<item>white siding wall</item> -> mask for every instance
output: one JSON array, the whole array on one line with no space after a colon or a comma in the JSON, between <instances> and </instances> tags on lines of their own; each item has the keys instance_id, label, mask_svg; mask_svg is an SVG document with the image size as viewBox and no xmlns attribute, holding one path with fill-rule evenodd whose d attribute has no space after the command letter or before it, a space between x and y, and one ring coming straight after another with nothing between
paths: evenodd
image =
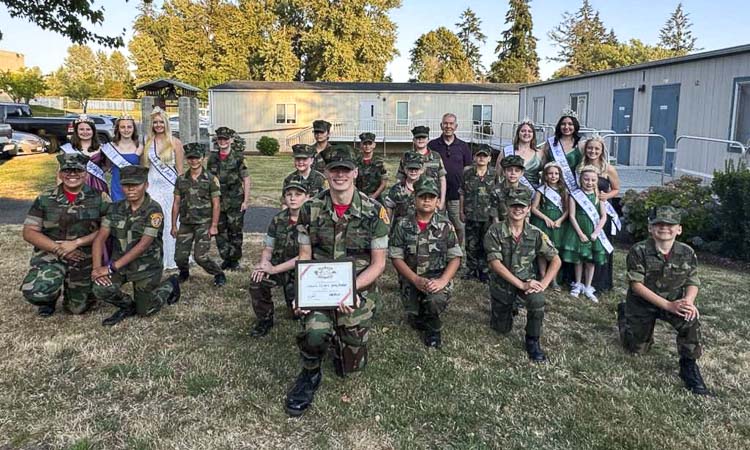
<instances>
[{"instance_id":1,"label":"white siding wall","mask_svg":"<svg viewBox=\"0 0 750 450\"><path fill-rule=\"evenodd\" d=\"M530 86L521 89L521 117L531 115L534 97L545 97L545 122L554 123L562 109L568 107L571 93L588 92L588 117L585 126L601 129L611 129L612 123L613 90L625 88L635 88L632 133L647 133L649 129L652 87L680 83L680 92L677 135L693 135L724 139L728 139L731 116L734 77L750 77L750 54L746 53L607 75L538 86ZM695 141L684 141L679 144L676 166L679 175L680 168L711 174L715 169L723 170L725 159L736 158L736 154L727 153L725 145L700 143ZM647 152L647 138L634 138L631 145L631 164L644 165ZM638 92L638 87L645 83L646 92Z\"/></svg>"}]
</instances>

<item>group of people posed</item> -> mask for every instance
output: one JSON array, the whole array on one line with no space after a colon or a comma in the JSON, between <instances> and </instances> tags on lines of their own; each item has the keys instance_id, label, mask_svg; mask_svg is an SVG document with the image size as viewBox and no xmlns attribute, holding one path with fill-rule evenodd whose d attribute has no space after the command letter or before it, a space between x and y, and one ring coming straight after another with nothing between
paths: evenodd
<instances>
[{"instance_id":1,"label":"group of people posed","mask_svg":"<svg viewBox=\"0 0 750 450\"><path fill-rule=\"evenodd\" d=\"M509 334L519 307L526 308L525 349L531 362L547 360L540 344L545 306L545 291L570 283L570 295L599 301L595 293L612 289L612 236L621 225L610 200L618 194L619 180L601 137L582 140L575 112L564 111L551 138L537 146L535 125L527 120L518 125L513 139L492 164L493 148L484 144L470 146L455 135L458 125L455 114L443 115L440 136L430 141L428 126L413 127L413 148L403 154L392 187L382 158L374 154L376 135L367 131L359 136L360 147L329 143L331 124L323 119L313 122L314 144L293 146L294 170L282 181L281 209L269 223L259 260L250 270L249 295L256 319L249 334L258 339L268 334L274 325L273 288L281 289L291 318L302 324L296 339L303 368L286 397L285 409L290 416L301 416L311 405L322 378L321 363L330 350L337 376L357 373L367 365L369 330L383 304L376 281L390 260L398 275L400 296L408 324L420 333L428 348L442 348L443 313L451 301L455 276L489 285L490 327L501 335ZM231 128L219 127L211 150L198 143L183 144L171 135L166 114L156 107L145 143L140 146L132 117L119 118L113 143L98 145L94 125L85 116L76 121L74 138L59 156L58 185L37 197L26 218L22 237L34 246L30 270L20 289L43 317L53 315L61 293L65 311L82 315L97 298L118 307L102 324L112 326L133 315L148 316L180 300L180 285L189 279L190 255L221 287L226 281L224 271L240 269L243 216L250 203L250 181L244 161L244 141ZM666 320L677 330L681 378L692 394L709 395L696 362L701 354L699 313L695 303L700 284L694 250L675 239L681 234L681 212L669 205L653 210L649 222L650 238L631 247L627 259L628 294L616 311L621 340L628 352L645 352L652 344L655 319ZM295 268L298 261L353 260L356 290L353 303L340 303L337 308L305 310L296 303ZM178 273L164 279L163 269L170 268L168 239ZM214 262L207 254L214 235L222 262ZM122 291L122 284L133 282L133 296ZM103 172L112 171L109 190Z\"/></svg>"}]
</instances>

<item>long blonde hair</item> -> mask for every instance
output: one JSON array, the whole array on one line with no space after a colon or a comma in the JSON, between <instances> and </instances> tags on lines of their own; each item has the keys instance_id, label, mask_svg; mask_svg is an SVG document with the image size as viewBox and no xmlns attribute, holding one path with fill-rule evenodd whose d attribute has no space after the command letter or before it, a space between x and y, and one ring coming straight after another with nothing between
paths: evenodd
<instances>
[{"instance_id":1,"label":"long blonde hair","mask_svg":"<svg viewBox=\"0 0 750 450\"><path fill-rule=\"evenodd\" d=\"M148 131L144 144L144 150L141 156L141 164L146 167L150 166L149 154L151 145L152 145L156 137L153 128L153 122L156 117L161 118L164 122L164 133L166 137L165 143L158 155L161 160L168 160L174 150L172 138L172 134L169 123L169 118L164 110L157 106L153 110L150 116Z\"/></svg>"},{"instance_id":2,"label":"long blonde hair","mask_svg":"<svg viewBox=\"0 0 750 450\"><path fill-rule=\"evenodd\" d=\"M600 169L596 166L592 165L584 165L582 163L579 172L579 184L581 187L583 186L582 179L583 174L587 172L592 172L598 177L600 173ZM598 183L594 185L594 192L597 198L599 197Z\"/></svg>"},{"instance_id":3,"label":"long blonde hair","mask_svg":"<svg viewBox=\"0 0 750 450\"><path fill-rule=\"evenodd\" d=\"M609 158L606 145L604 139L598 135L594 135L585 142L583 153L583 158L579 166L579 173L583 166L590 165L597 167L600 175L606 175L609 167ZM600 143L602 151L597 161L589 160L586 154L586 149L590 143Z\"/></svg>"}]
</instances>

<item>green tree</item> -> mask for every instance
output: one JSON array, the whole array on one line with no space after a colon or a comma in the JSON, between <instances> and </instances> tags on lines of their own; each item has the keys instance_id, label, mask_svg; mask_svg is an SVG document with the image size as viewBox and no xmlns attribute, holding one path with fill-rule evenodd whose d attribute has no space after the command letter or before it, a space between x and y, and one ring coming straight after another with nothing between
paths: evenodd
<instances>
[{"instance_id":1,"label":"green tree","mask_svg":"<svg viewBox=\"0 0 750 450\"><path fill-rule=\"evenodd\" d=\"M689 14L684 12L682 3L678 3L676 8L660 31L659 38L659 45L669 50L676 56L681 56L701 49L696 47L697 38L693 36L691 30L692 24L689 18Z\"/></svg>"},{"instance_id":2,"label":"green tree","mask_svg":"<svg viewBox=\"0 0 750 450\"><path fill-rule=\"evenodd\" d=\"M424 34L418 38L410 53L410 73L415 81L422 82L447 83L452 82L470 82L474 80L474 72L457 36L445 27L439 28Z\"/></svg>"},{"instance_id":3,"label":"green tree","mask_svg":"<svg viewBox=\"0 0 750 450\"><path fill-rule=\"evenodd\" d=\"M5 92L16 103L24 102L28 104L33 99L40 93L46 89L45 81L40 69L37 66L32 68L23 68L14 72L8 71L4 72L0 72L0 92Z\"/></svg>"},{"instance_id":4,"label":"green tree","mask_svg":"<svg viewBox=\"0 0 750 450\"><path fill-rule=\"evenodd\" d=\"M487 36L481 32L481 21L470 8L466 8L460 16L460 22L455 24L458 29L457 36L467 57L472 68L473 68L476 80L483 80L485 69L481 62L480 44L486 43Z\"/></svg>"},{"instance_id":5,"label":"green tree","mask_svg":"<svg viewBox=\"0 0 750 450\"><path fill-rule=\"evenodd\" d=\"M525 83L539 80L539 58L536 51L537 40L533 35L533 22L529 6L529 0L510 0L509 7L506 17L505 24L510 24L509 28L502 33L502 39L498 41L495 51L499 58L491 65L489 77L491 81L496 82Z\"/></svg>"},{"instance_id":6,"label":"green tree","mask_svg":"<svg viewBox=\"0 0 750 450\"><path fill-rule=\"evenodd\" d=\"M97 78L98 74L96 68L98 63L97 58L92 49L84 45L74 45L68 48L68 54L59 75L59 80L63 88L62 94L69 97L80 104L84 112L86 112L89 98L100 96L103 92L101 80Z\"/></svg>"},{"instance_id":7,"label":"green tree","mask_svg":"<svg viewBox=\"0 0 750 450\"><path fill-rule=\"evenodd\" d=\"M133 85L133 78L129 68L127 59L122 53L116 50L109 55L103 52L97 52L97 57L99 64L100 83L102 84L102 96L105 98L131 98L134 96Z\"/></svg>"}]
</instances>

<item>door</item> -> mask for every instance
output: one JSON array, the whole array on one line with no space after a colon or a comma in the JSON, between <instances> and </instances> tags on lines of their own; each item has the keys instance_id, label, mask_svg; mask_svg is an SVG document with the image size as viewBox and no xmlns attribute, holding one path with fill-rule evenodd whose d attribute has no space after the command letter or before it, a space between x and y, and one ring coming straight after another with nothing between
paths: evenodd
<instances>
[{"instance_id":1,"label":"door","mask_svg":"<svg viewBox=\"0 0 750 450\"><path fill-rule=\"evenodd\" d=\"M357 135L363 132L376 132L375 113L376 100L360 100L359 125Z\"/></svg>"},{"instance_id":2,"label":"door","mask_svg":"<svg viewBox=\"0 0 750 450\"><path fill-rule=\"evenodd\" d=\"M627 134L632 133L632 116L633 110L634 88L627 89L618 89L613 91L613 104L611 128L616 133L620 133ZM616 156L618 164L630 165L630 137L618 137L617 142Z\"/></svg>"},{"instance_id":3,"label":"door","mask_svg":"<svg viewBox=\"0 0 750 450\"><path fill-rule=\"evenodd\" d=\"M652 94L650 118L650 133L659 134L665 137L667 148L673 149L675 144L678 119L680 84L672 84L674 85L654 86L652 89ZM652 166L660 166L662 163L662 143L660 139L649 139L647 159L647 165ZM674 153L668 153L665 162L665 169L668 173L672 173L673 167Z\"/></svg>"}]
</instances>

